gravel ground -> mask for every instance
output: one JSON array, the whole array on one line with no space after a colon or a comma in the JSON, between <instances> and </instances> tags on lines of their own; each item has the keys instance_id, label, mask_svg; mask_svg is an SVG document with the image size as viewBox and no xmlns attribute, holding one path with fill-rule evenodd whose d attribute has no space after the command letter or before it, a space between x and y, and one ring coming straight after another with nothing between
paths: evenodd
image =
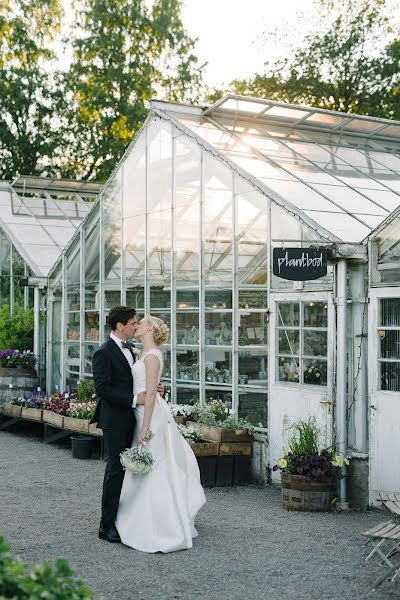
<instances>
[{"instance_id":1,"label":"gravel ground","mask_svg":"<svg viewBox=\"0 0 400 600\"><path fill-rule=\"evenodd\" d=\"M120 545L113 545L98 539L97 532L100 515L100 496L105 463L99 460L73 460L68 442L44 445L40 437L40 427L17 426L10 432L0 432L0 529L13 553L29 564L63 557L67 558L77 575L86 581L99 600L318 600L354 600L363 599L388 600L400 597L400 580L394 584L385 581L376 592L367 594L368 588L380 572L377 559L365 563L366 550L361 532L382 520L382 515L374 511L350 511L342 513L288 513L281 507L280 492L275 486L260 487L216 488L206 490L207 504L197 518L198 537L192 550L167 554L144 554Z\"/></svg>"}]
</instances>

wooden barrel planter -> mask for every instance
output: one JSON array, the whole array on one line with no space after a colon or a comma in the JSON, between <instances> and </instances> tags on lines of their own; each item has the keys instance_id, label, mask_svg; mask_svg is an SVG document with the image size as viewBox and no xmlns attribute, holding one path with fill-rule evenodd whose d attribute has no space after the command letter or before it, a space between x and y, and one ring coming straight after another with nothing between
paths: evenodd
<instances>
[{"instance_id":1,"label":"wooden barrel planter","mask_svg":"<svg viewBox=\"0 0 400 600\"><path fill-rule=\"evenodd\" d=\"M309 477L300 475L282 474L281 480L282 488L282 496L283 506L289 511L329 511L333 509L332 501L337 495L337 484L336 479L329 479L321 481L314 480Z\"/></svg>"},{"instance_id":2,"label":"wooden barrel planter","mask_svg":"<svg viewBox=\"0 0 400 600\"><path fill-rule=\"evenodd\" d=\"M0 403L9 402L13 397L30 396L37 387L38 383L37 373L35 369L13 368L0 368ZM12 384L12 388L10 388L10 384Z\"/></svg>"}]
</instances>

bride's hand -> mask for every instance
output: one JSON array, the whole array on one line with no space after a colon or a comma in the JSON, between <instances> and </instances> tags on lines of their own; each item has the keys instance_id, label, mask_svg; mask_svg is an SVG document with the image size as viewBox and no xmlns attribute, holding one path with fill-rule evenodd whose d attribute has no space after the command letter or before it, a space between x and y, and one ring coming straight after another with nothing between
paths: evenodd
<instances>
[{"instance_id":1,"label":"bride's hand","mask_svg":"<svg viewBox=\"0 0 400 600\"><path fill-rule=\"evenodd\" d=\"M141 429L139 436L139 445L143 445L142 446L149 441L148 433L148 429L146 430Z\"/></svg>"},{"instance_id":2,"label":"bride's hand","mask_svg":"<svg viewBox=\"0 0 400 600\"><path fill-rule=\"evenodd\" d=\"M164 394L164 384L161 382L160 381L157 387L157 391L162 397Z\"/></svg>"}]
</instances>

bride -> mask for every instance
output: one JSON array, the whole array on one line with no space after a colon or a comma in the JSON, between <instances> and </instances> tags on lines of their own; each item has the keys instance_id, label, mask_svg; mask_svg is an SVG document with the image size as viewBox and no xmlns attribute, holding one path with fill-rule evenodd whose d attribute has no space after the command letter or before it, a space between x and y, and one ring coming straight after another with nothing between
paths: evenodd
<instances>
[{"instance_id":1,"label":"bride","mask_svg":"<svg viewBox=\"0 0 400 600\"><path fill-rule=\"evenodd\" d=\"M199 470L196 459L189 445L181 435L167 404L157 392L157 386L163 370L163 358L159 347L167 340L169 331L167 326L161 319L148 315L141 320L135 333L135 337L140 339L143 345L143 352L132 368L135 395L145 392L145 405L137 405L135 409L136 421L132 445L146 444L146 449L152 452L155 462L153 468L147 475L136 475L126 470L124 478L116 522L116 526L123 544L138 550L151 553L158 552L169 552L191 548L193 544L191 539L198 535L194 525L195 516L205 502L204 492L200 482ZM146 437L149 429L155 435L150 440Z\"/></svg>"}]
</instances>

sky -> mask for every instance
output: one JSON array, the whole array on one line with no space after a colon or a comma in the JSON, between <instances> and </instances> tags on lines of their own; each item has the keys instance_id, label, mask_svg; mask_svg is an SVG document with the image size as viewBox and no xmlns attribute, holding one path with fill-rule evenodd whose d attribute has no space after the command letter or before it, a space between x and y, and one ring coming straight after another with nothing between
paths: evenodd
<instances>
[{"instance_id":1,"label":"sky","mask_svg":"<svg viewBox=\"0 0 400 600\"><path fill-rule=\"evenodd\" d=\"M262 33L275 27L287 28L295 34L298 20L296 16L299 12L310 13L314 0L184 0L182 16L184 25L191 36L199 38L196 50L200 63L208 61L208 65L205 72L205 82L211 86L217 86L237 78L245 78L262 71L266 57L275 58L282 55L283 48L277 48L272 38L264 43Z\"/></svg>"}]
</instances>

